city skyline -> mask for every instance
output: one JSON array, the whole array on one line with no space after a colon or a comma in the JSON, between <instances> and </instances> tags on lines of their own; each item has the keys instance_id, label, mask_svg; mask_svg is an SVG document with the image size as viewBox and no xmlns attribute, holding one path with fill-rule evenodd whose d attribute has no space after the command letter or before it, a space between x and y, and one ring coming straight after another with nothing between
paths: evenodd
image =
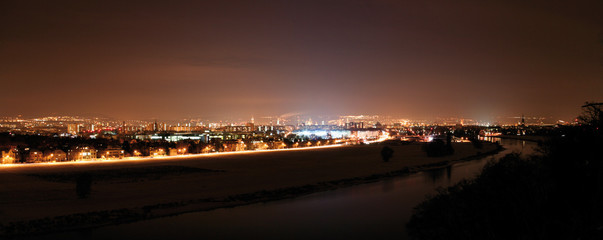
<instances>
[{"instance_id":1,"label":"city skyline","mask_svg":"<svg viewBox=\"0 0 603 240\"><path fill-rule=\"evenodd\" d=\"M354 115L350 114L334 115L313 115L306 112L298 112L267 116L255 114L247 116L239 116L235 117L214 115L201 115L184 117L178 118L173 116L130 118L121 118L106 114L79 113L74 115L59 113L22 115L24 114L8 115L0 115L0 119L42 119L52 117L78 117L90 119L101 119L113 121L158 121L176 124L190 122L213 122L238 123L251 122L253 118L257 122L264 124L268 124L272 123L276 125L279 119L288 123L294 125L297 120L304 122L314 119L317 124L321 121L332 121L347 116L376 116L389 122L394 122L407 121L428 124L442 124L442 122L460 122L464 120L474 123L494 125L504 125L513 124L523 117L527 119L531 119L535 122L546 124L565 123L576 122L578 115L564 119L556 116L536 115L528 113L518 113L510 115L499 116L489 115L484 115L477 118L455 115L433 115L425 117L405 115L399 116L372 114L367 113Z\"/></svg>"},{"instance_id":2,"label":"city skyline","mask_svg":"<svg viewBox=\"0 0 603 240\"><path fill-rule=\"evenodd\" d=\"M375 114L418 119L432 119L449 116L488 120L498 116L517 116L522 114L572 120L579 114L579 106L586 101L601 101L603 89L603 58L601 1L524 3L520 2L406 3L391 1L319 1L285 2L273 1L191 2L185 1L170 3L157 1L133 2L6 2L0 9L0 78L4 92L0 97L0 107L5 116L39 116L53 114L106 116L121 119L179 119L183 118L246 119L252 116L274 116L300 112L311 116Z\"/></svg>"},{"instance_id":3,"label":"city skyline","mask_svg":"<svg viewBox=\"0 0 603 240\"><path fill-rule=\"evenodd\" d=\"M490 119L475 119L463 117L438 117L431 119L405 118L382 115L375 115L363 114L359 115L321 116L311 116L298 113L300 114L273 116L251 116L247 119L241 118L234 119L228 118L219 119L197 118L165 119L152 118L142 119L122 119L104 116L68 115L60 115L56 114L52 115L26 116L21 115L13 116L0 116L0 127L3 127L2 123L19 123L32 122L40 124L51 123L89 122L92 121L99 122L98 126L107 126L118 127L124 125L131 126L146 125L150 123L157 122L171 126L231 126L244 125L248 123L253 123L261 125L289 125L293 126L306 125L340 125L351 122L360 122L373 124L378 123L391 125L396 123L407 125L453 125L457 124L466 125L496 126L509 125L517 125L523 120L532 125L553 125L558 124L563 125L576 124L578 119L563 120L554 118L549 116L535 116L522 114L517 116L500 116Z\"/></svg>"}]
</instances>

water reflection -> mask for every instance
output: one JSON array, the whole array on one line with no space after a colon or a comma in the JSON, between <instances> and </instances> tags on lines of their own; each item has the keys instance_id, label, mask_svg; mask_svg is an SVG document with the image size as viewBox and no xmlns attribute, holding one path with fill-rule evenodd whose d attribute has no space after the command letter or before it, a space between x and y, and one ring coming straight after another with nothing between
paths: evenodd
<instances>
[{"instance_id":1,"label":"water reflection","mask_svg":"<svg viewBox=\"0 0 603 240\"><path fill-rule=\"evenodd\" d=\"M451 181L452 171L453 167L451 166L447 166L449 167L429 170L425 171L426 181L430 182L432 184L442 184L445 179L446 183Z\"/></svg>"},{"instance_id":2,"label":"water reflection","mask_svg":"<svg viewBox=\"0 0 603 240\"><path fill-rule=\"evenodd\" d=\"M498 137L493 137L479 136L478 139L482 141L486 141L491 142L498 143L500 144L503 139L502 139Z\"/></svg>"}]
</instances>

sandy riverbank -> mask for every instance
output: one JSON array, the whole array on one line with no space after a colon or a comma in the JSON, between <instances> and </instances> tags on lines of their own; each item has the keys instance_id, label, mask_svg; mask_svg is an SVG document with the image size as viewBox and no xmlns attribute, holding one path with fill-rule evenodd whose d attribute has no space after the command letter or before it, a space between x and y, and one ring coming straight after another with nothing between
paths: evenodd
<instances>
[{"instance_id":1,"label":"sandy riverbank","mask_svg":"<svg viewBox=\"0 0 603 240\"><path fill-rule=\"evenodd\" d=\"M442 167L454 162L497 150L495 144L485 144L482 149L476 149L470 143L456 143L454 155L438 158L428 158L419 144L390 146L394 149L394 155L390 162L383 162L380 157L381 145L366 145L296 151L255 153L144 161L117 162L109 164L68 164L57 166L47 166L0 168L0 223L1 233L24 233L53 231L103 225L194 211L206 210L298 196L415 172L425 168ZM90 198L79 199L75 192L75 176L85 172L92 174L94 181Z\"/></svg>"}]
</instances>

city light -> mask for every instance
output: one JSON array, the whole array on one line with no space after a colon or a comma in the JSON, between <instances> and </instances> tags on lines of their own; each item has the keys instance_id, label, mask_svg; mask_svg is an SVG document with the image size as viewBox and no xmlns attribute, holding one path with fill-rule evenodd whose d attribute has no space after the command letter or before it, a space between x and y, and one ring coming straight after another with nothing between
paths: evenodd
<instances>
[{"instance_id":1,"label":"city light","mask_svg":"<svg viewBox=\"0 0 603 240\"><path fill-rule=\"evenodd\" d=\"M59 162L54 162L52 163L48 162L24 164L1 164L0 168L5 167L5 168L12 167L25 167L23 168L41 166L54 166L78 164L105 164L129 162L144 161L172 160L179 159L202 158L217 156L230 155L255 154L262 154L270 152L293 151L299 151L339 147L350 146L346 144L332 144L334 145L313 146L301 148L277 149L268 149L260 151L251 150L228 152L215 152L211 153L195 154L171 156L164 156L156 155L149 157L127 157L122 159L106 160L97 159L90 161Z\"/></svg>"}]
</instances>

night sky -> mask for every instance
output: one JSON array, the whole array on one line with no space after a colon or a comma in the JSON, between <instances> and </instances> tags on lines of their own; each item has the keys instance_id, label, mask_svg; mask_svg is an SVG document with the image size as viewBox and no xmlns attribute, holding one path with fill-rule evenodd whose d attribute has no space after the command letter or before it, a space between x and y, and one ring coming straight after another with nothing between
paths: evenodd
<instances>
[{"instance_id":1,"label":"night sky","mask_svg":"<svg viewBox=\"0 0 603 240\"><path fill-rule=\"evenodd\" d=\"M2 115L89 114L126 119L141 118L175 119L189 117L214 118L243 118L280 115L289 113L320 114L381 114L409 118L431 118L437 116L453 116L483 119L498 116L550 116L566 120L574 119L584 101L603 101L603 1L532 1L418 1L414 3L403 1L221 1L212 2L194 1L5 1L0 2L0 106Z\"/></svg>"}]
</instances>

